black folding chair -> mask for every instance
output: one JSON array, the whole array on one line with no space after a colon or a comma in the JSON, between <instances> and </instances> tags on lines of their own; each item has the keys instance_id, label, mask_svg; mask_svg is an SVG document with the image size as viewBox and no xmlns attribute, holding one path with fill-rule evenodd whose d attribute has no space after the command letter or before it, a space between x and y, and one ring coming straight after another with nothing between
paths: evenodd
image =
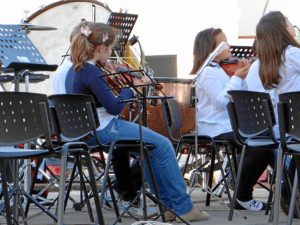
<instances>
[{"instance_id":1,"label":"black folding chair","mask_svg":"<svg viewBox=\"0 0 300 225\"><path fill-rule=\"evenodd\" d=\"M24 220L24 224L27 224L26 218L30 202L33 203L53 219L57 220L56 216L52 213L44 208L35 198L23 190L22 186L19 182L19 169L18 165L20 159L42 158L53 154L56 155L50 140L50 128L48 102L47 96L42 94L10 92L1 92L0 95L0 156L1 174L3 195L7 224L9 225L18 223L19 212ZM24 149L18 148L18 145L34 141L41 137L45 140L46 149ZM10 172L9 165L11 161L13 165L12 171L13 173L13 184L9 186L11 191L8 191L7 178ZM20 197L23 194L28 200L25 212ZM35 170L32 187L33 187L36 179L38 168L41 163L38 163ZM14 202L13 209L13 217L11 214L10 201L13 197Z\"/></svg>"},{"instance_id":2,"label":"black folding chair","mask_svg":"<svg viewBox=\"0 0 300 225\"><path fill-rule=\"evenodd\" d=\"M96 140L98 146L91 146L90 150L95 151L107 151L108 155L106 161L100 199L100 205L102 205L105 190L107 189L107 184L110 189L111 185L109 175L109 170L111 163L111 159L113 151L124 151L140 153L141 149L141 144L139 140L135 141L128 140L116 141L113 142L108 145L102 145L95 129L99 126L99 121L93 97L88 95L70 94L66 94L64 95L55 95L49 96L52 105L55 109L57 117L60 122L61 137L66 140L71 138L71 140L86 137L87 134L91 134ZM146 143L142 144L144 158L148 165L154 188L154 195L144 190L142 192L159 206L161 214L162 220L165 221L164 212L168 210L180 218L173 210L164 206L160 200L156 182L148 154L147 154L149 150L153 149L153 145ZM82 136L74 135L77 129L82 130ZM144 200L144 219L146 219L146 215L145 206L146 202ZM117 211L118 217L115 223L121 220L119 213ZM114 196L112 188L110 194ZM77 119L81 121L79 125ZM142 177L144 177L143 170L142 171ZM114 210L117 210L116 205ZM126 208L123 213L123 215L126 211ZM187 224L183 219L182 221ZM104 160L103 164L105 164Z\"/></svg>"},{"instance_id":3,"label":"black folding chair","mask_svg":"<svg viewBox=\"0 0 300 225\"><path fill-rule=\"evenodd\" d=\"M176 146L176 153L178 160L180 160L183 149L188 149L188 154L182 171L183 175L185 174L189 165L191 155L195 153L195 134L182 134L181 129L183 126L183 117L180 109L176 99L167 99L162 104L165 120L167 123L169 133L169 137L173 142ZM198 146L199 150L198 154L210 155L210 160L205 162L195 169L200 172L200 171L204 171L209 173L208 184L208 190L206 198L206 205L209 206L210 205L211 191L213 192L216 188L212 188L213 174L215 170L220 169L222 176L222 180L224 183L228 195L229 201L231 201L231 197L228 184L226 177L228 176L228 172L226 176L222 165L219 165L217 169L215 163L215 158L217 155L218 164L221 164L221 159L219 153L221 146L224 147L227 157L230 158L229 149L231 144L225 140L215 139L209 136L205 135L197 135L198 140ZM230 171L232 171L231 162L230 165ZM198 160L197 157L199 156L195 156L196 160ZM208 169L204 168L208 166Z\"/></svg>"},{"instance_id":4,"label":"black folding chair","mask_svg":"<svg viewBox=\"0 0 300 225\"><path fill-rule=\"evenodd\" d=\"M84 156L89 175L89 179L88 181L92 191L98 219L98 224L104 225L104 220L101 208L100 199L98 193L92 162L90 155L91 149L81 138L87 138L90 134L94 134L96 125L93 115L91 109L93 102L92 96L80 95L54 95L49 96L50 104L53 111L53 115L57 124L56 128L60 139L65 143L62 148L60 182L58 212L58 224L62 224L63 220L65 207L67 202L74 177L74 167L71 177L67 193L65 197L66 178L65 176L68 156L75 157L75 166L77 166L81 184L87 205L89 215L92 221L94 221L92 212L92 208L89 202L89 197L85 183L84 175L82 167L82 156ZM103 153L101 157L103 161L104 159Z\"/></svg>"},{"instance_id":5,"label":"black folding chair","mask_svg":"<svg viewBox=\"0 0 300 225\"><path fill-rule=\"evenodd\" d=\"M230 96L231 100L227 105L227 107L231 124L237 143L243 146L237 174L237 178L234 189L233 198L230 206L230 210L228 220L232 220L237 196L237 191L239 187L243 164L246 150L257 149L277 149L279 143L277 141L273 131L273 127L275 124L275 118L272 103L269 94L260 92L231 90L233 91L227 91Z\"/></svg>"},{"instance_id":6,"label":"black folding chair","mask_svg":"<svg viewBox=\"0 0 300 225\"><path fill-rule=\"evenodd\" d=\"M284 155L292 155L295 159L296 167L297 169L295 174L289 210L288 217L288 225L292 224L293 215L296 208L299 216L299 205L296 203L298 182L300 173L299 169L300 163L299 156L300 158L300 113L299 115L300 107L300 92L290 92L288 93L284 93L279 95L279 103L277 104L278 110L278 116L280 136L280 144L278 149L277 160L277 166L276 181L273 212L274 218L274 224L279 224L279 207L281 196L281 180L283 169L283 165L284 161L283 159ZM297 207L294 206L297 205Z\"/></svg>"}]
</instances>

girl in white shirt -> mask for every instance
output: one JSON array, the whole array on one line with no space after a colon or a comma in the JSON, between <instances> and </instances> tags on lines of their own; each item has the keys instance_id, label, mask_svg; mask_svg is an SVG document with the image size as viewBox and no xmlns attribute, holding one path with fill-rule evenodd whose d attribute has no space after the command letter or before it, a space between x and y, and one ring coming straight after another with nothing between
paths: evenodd
<instances>
[{"instance_id":1,"label":"girl in white shirt","mask_svg":"<svg viewBox=\"0 0 300 225\"><path fill-rule=\"evenodd\" d=\"M228 102L227 93L228 90L237 90L246 89L244 79L246 76L251 63L245 61L245 66L235 71L231 79L220 66L220 62L231 57L230 49L228 48L215 57L212 63L206 67L196 80L196 94L198 99L197 103L198 131L199 135L208 135L212 137L225 139L232 143L236 148L241 149L235 142L226 106ZM254 211L258 211L264 209L266 204L253 198L252 194L253 188L261 174L273 159L273 155L270 150L270 154L260 151L251 150L246 152L242 175L237 195L236 209L246 209ZM210 28L202 31L197 34L194 44L194 61L191 73L198 75L197 72L201 67L211 52L222 42L227 42L226 35L219 29Z\"/></svg>"},{"instance_id":2,"label":"girl in white shirt","mask_svg":"<svg viewBox=\"0 0 300 225\"><path fill-rule=\"evenodd\" d=\"M295 39L296 34L293 26L289 20L280 11L272 11L261 18L256 28L256 35L257 43L256 50L258 58L252 65L247 76L246 80L249 90L253 90L270 93L275 113L277 118L277 111L276 106L278 102L278 98L279 94L287 92L300 91L300 45ZM289 209L290 190L288 188L286 180L287 180L285 173L284 172L283 177L281 196L281 205L285 213L287 213ZM295 169L294 160L292 159L286 162L287 167L292 181ZM275 130L276 135L279 136L278 128L276 125Z\"/></svg>"}]
</instances>

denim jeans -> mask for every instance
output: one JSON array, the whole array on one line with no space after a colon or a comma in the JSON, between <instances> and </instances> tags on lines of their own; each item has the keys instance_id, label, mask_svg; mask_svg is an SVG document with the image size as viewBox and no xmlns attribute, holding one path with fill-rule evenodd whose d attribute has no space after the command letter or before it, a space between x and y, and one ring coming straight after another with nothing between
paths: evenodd
<instances>
[{"instance_id":1,"label":"denim jeans","mask_svg":"<svg viewBox=\"0 0 300 225\"><path fill-rule=\"evenodd\" d=\"M174 149L169 139L145 127L142 127L142 135L143 141L152 144L157 147L149 152L150 161L153 168L158 187L159 192L162 202L169 208L173 209L177 214L182 215L192 210L193 206L190 196L186 193L186 186L183 177L179 168ZM139 140L140 136L139 131L139 125L135 123L123 120L115 117L106 127L98 132L98 134L102 143L106 144L116 140ZM153 190L147 163L145 163L145 175L151 189Z\"/></svg>"}]
</instances>

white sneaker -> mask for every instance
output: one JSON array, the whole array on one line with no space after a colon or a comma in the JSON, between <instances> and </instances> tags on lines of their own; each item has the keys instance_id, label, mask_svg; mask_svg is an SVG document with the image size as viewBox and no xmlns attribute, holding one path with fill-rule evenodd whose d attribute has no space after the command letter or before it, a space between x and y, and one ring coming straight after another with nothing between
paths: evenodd
<instances>
[{"instance_id":1,"label":"white sneaker","mask_svg":"<svg viewBox=\"0 0 300 225\"><path fill-rule=\"evenodd\" d=\"M255 199L253 199L249 201L244 202L237 199L238 204L245 209L252 211L256 211L265 210L266 208L266 203L260 201ZM234 207L237 209L238 209L238 207Z\"/></svg>"},{"instance_id":2,"label":"white sneaker","mask_svg":"<svg viewBox=\"0 0 300 225\"><path fill-rule=\"evenodd\" d=\"M125 210L127 212L123 215L126 216L126 214L137 219L142 219L143 217L143 204L141 204L141 202L130 204L131 203L130 201L126 201L120 200L118 203L120 215L121 213L122 215ZM154 217L158 215L158 211L155 208L148 205L147 206L147 218L149 218Z\"/></svg>"}]
</instances>

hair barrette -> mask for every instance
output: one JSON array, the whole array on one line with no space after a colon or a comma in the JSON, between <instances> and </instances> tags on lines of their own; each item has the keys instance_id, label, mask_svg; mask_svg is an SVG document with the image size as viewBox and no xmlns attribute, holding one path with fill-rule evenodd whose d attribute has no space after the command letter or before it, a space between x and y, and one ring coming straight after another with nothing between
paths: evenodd
<instances>
[{"instance_id":1,"label":"hair barrette","mask_svg":"<svg viewBox=\"0 0 300 225\"><path fill-rule=\"evenodd\" d=\"M103 33L102 38L102 43L105 43L109 38L109 37L108 33Z\"/></svg>"},{"instance_id":2,"label":"hair barrette","mask_svg":"<svg viewBox=\"0 0 300 225\"><path fill-rule=\"evenodd\" d=\"M85 35L86 37L90 37L89 36L92 32L89 28L88 26L82 26L81 29L81 33Z\"/></svg>"}]
</instances>

